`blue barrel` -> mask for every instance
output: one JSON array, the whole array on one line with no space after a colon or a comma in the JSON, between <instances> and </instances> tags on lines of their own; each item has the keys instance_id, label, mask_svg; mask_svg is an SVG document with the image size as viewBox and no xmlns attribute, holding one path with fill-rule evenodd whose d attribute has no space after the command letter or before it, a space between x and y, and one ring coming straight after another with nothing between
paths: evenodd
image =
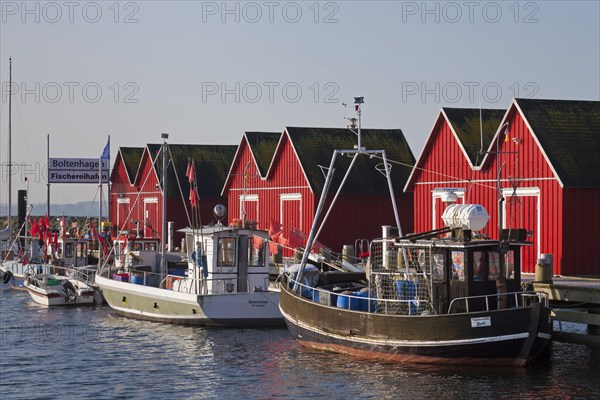
<instances>
[{"instance_id":1,"label":"blue barrel","mask_svg":"<svg viewBox=\"0 0 600 400\"><path fill-rule=\"evenodd\" d=\"M396 283L396 287L398 298L401 300L416 300L417 292L417 284L415 281L405 280L397 280ZM412 301L408 303L409 315L417 315L417 307L416 302Z\"/></svg>"},{"instance_id":2,"label":"blue barrel","mask_svg":"<svg viewBox=\"0 0 600 400\"><path fill-rule=\"evenodd\" d=\"M141 276L131 275L130 280L130 282L134 284L142 285L144 284L144 280L143 276Z\"/></svg>"},{"instance_id":3,"label":"blue barrel","mask_svg":"<svg viewBox=\"0 0 600 400\"><path fill-rule=\"evenodd\" d=\"M349 309L349 305L350 299L347 294L346 294L341 293L337 295L336 307L344 309Z\"/></svg>"},{"instance_id":4,"label":"blue barrel","mask_svg":"<svg viewBox=\"0 0 600 400\"><path fill-rule=\"evenodd\" d=\"M368 312L369 311L374 312L375 310L376 304L374 300L371 300L371 305L369 310L369 292L358 292L357 295L362 299L358 299L359 305L359 310L362 311Z\"/></svg>"}]
</instances>

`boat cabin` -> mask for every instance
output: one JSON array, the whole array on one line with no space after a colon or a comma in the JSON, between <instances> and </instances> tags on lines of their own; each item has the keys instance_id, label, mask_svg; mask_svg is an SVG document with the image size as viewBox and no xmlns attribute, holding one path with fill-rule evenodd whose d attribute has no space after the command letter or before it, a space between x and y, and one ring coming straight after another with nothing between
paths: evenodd
<instances>
[{"instance_id":1,"label":"boat cabin","mask_svg":"<svg viewBox=\"0 0 600 400\"><path fill-rule=\"evenodd\" d=\"M203 278L203 294L255 292L268 290L269 266L269 250L267 245L268 233L260 230L215 225L198 229L184 229L179 231L186 233L186 246L188 258L188 264L187 277Z\"/></svg>"},{"instance_id":2,"label":"boat cabin","mask_svg":"<svg viewBox=\"0 0 600 400\"><path fill-rule=\"evenodd\" d=\"M48 258L53 265L66 266L84 266L88 264L89 240L85 238L69 237L59 237L57 240L57 245L51 244L46 249ZM35 241L31 244L38 249L40 245Z\"/></svg>"},{"instance_id":3,"label":"boat cabin","mask_svg":"<svg viewBox=\"0 0 600 400\"><path fill-rule=\"evenodd\" d=\"M504 291L509 293L520 291L521 281L521 247L529 244L520 242L499 242L495 240L471 240L467 241L455 238L444 238L433 240L419 240L413 241L402 239L396 241L399 270L408 272L404 274L406 280L416 282L413 278L421 275L430 277L432 305L436 313L459 312L466 311L467 302L457 300L450 311L450 306L453 300L471 297L468 302L469 311L483 310L497 307L499 297L490 296ZM510 296L505 296L507 307L514 306L515 299ZM408 269L403 266L407 259Z\"/></svg>"},{"instance_id":4,"label":"boat cabin","mask_svg":"<svg viewBox=\"0 0 600 400\"><path fill-rule=\"evenodd\" d=\"M161 249L160 246L160 239L156 238L139 238L134 235L120 235L114 242L115 266L120 269L128 269L134 266L150 266L150 272L160 273L160 265L159 258Z\"/></svg>"}]
</instances>

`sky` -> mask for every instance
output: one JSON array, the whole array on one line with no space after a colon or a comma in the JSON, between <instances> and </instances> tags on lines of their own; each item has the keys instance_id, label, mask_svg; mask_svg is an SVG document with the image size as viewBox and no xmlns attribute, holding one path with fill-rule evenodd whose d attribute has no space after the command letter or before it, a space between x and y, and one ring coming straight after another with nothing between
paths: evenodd
<instances>
[{"instance_id":1,"label":"sky","mask_svg":"<svg viewBox=\"0 0 600 400\"><path fill-rule=\"evenodd\" d=\"M282 131L287 126L345 127L352 114L353 96L364 96L362 121L365 128L401 128L417 159L441 107L508 108L513 97L600 100L600 1L579 1L243 1L0 1L0 160L3 164L0 185L0 203L7 203L8 105L9 57L12 57L12 138L13 192L25 188L24 177L28 177L30 203L46 203L46 149L49 134L51 158L99 158L110 134L112 162L119 146L138 146L160 142L161 132L169 133L171 144L239 144L244 131ZM98 186L91 184L56 184L51 187L51 203L69 203L94 200Z\"/></svg>"}]
</instances>

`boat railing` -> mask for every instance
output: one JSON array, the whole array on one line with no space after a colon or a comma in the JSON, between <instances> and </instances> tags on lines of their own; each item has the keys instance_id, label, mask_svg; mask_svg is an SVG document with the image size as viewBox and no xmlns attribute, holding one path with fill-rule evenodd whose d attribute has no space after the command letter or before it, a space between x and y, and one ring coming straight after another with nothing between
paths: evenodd
<instances>
[{"instance_id":1,"label":"boat railing","mask_svg":"<svg viewBox=\"0 0 600 400\"><path fill-rule=\"evenodd\" d=\"M496 303L503 298L506 299L513 297L514 301L514 308L528 307L535 303L541 303L544 307L548 307L548 295L545 293L529 291L521 291L517 292L497 293L494 294L473 296L471 296L454 298L450 303L448 310L448 314L460 312L469 312L470 302L477 299L484 299L486 312L497 308L494 303L494 307L490 307L490 300L495 299ZM457 306L460 304L464 304L464 310ZM456 310L453 309L456 304Z\"/></svg>"},{"instance_id":2,"label":"boat railing","mask_svg":"<svg viewBox=\"0 0 600 400\"><path fill-rule=\"evenodd\" d=\"M40 280L38 276L46 274L61 276L66 278L78 280L88 285L92 285L94 281L95 271L93 270L84 270L77 268L66 266L57 266L46 264L38 265L32 264L23 272L30 275L34 279Z\"/></svg>"},{"instance_id":3,"label":"boat railing","mask_svg":"<svg viewBox=\"0 0 600 400\"><path fill-rule=\"evenodd\" d=\"M367 295L348 294L340 293L325 289L314 287L298 282L291 278L288 278L289 291L297 282L297 295L322 305L344 309L389 315L403 315L434 314L435 312L431 302L425 299L414 298L408 299L390 299L370 296L375 290L373 289L357 293L364 293Z\"/></svg>"}]
</instances>

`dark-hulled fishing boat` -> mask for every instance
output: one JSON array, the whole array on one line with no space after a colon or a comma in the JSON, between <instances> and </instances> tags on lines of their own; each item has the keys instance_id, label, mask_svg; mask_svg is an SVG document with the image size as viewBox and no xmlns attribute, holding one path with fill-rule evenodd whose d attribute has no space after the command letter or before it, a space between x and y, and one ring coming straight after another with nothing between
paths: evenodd
<instances>
[{"instance_id":1,"label":"dark-hulled fishing boat","mask_svg":"<svg viewBox=\"0 0 600 400\"><path fill-rule=\"evenodd\" d=\"M319 283L312 288L308 272L299 283L288 273L282 286L280 307L290 331L303 344L310 347L387 361L456 364L504 365L509 364L524 365L543 352L551 337L552 330L547 299L544 295L520 290L520 250L523 243L510 242L505 249L499 250L499 241L477 240L466 241L456 238L415 240L385 238L371 242L370 269L363 275L333 272L320 273L312 279ZM497 290L504 275L506 290ZM505 261L502 276L500 276L500 257Z\"/></svg>"},{"instance_id":2,"label":"dark-hulled fishing boat","mask_svg":"<svg viewBox=\"0 0 600 400\"><path fill-rule=\"evenodd\" d=\"M543 352L551 339L552 328L547 297L543 294L521 290L521 248L527 244L521 235L521 241L478 239L475 233L484 227L489 218L484 208L478 205L459 205L447 207L443 219L448 227L425 233L402 236L385 150L367 150L361 146L360 129L360 106L363 98L354 98L358 115L358 146L350 150L337 150L333 156L324 187L329 188L337 155L353 155L355 161L358 156L377 157L382 159L396 219L396 228L385 227L382 239L372 240L366 273L323 272L308 264L306 251L300 264L292 266L284 275L281 289L280 308L289 329L301 344L314 348L385 361L454 364L500 365L525 365ZM323 190L306 247L311 248L322 227L318 227L320 215L327 198L327 191ZM514 237L513 233L506 233L506 238ZM336 195L330 205L334 206Z\"/></svg>"}]
</instances>

